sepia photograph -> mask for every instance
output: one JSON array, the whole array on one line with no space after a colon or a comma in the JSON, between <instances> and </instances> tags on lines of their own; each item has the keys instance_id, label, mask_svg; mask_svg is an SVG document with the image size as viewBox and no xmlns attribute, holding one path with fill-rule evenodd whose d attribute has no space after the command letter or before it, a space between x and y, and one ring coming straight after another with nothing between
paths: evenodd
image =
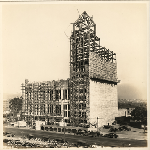
<instances>
[{"instance_id":1,"label":"sepia photograph","mask_svg":"<svg viewBox=\"0 0 150 150\"><path fill-rule=\"evenodd\" d=\"M3 107L2 116L2 127L3 135L1 138L3 142L1 147L4 149L69 148L144 148L148 148L148 85L149 42L149 1L133 2L110 2L54 2L44 3L40 2L36 3L7 2L1 4L1 24L2 28L1 65L1 76L2 78L1 95Z\"/></svg>"}]
</instances>

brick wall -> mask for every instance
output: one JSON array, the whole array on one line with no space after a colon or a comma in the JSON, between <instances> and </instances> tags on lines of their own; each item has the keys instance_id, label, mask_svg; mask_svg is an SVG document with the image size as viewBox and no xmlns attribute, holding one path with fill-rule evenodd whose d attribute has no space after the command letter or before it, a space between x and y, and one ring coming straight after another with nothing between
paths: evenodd
<instances>
[{"instance_id":1,"label":"brick wall","mask_svg":"<svg viewBox=\"0 0 150 150\"><path fill-rule=\"evenodd\" d=\"M89 63L89 74L90 78L94 78L101 79L109 81L117 82L117 64L116 62L106 61L104 59L94 52L90 52L89 59L90 60Z\"/></svg>"},{"instance_id":2,"label":"brick wall","mask_svg":"<svg viewBox=\"0 0 150 150\"><path fill-rule=\"evenodd\" d=\"M97 121L97 117L101 118L102 119L98 119L98 125L99 127L103 125L110 124L113 122L118 115L118 104L117 89L117 85L115 84L106 83L99 81L95 81L97 80L90 79L90 122L93 123Z\"/></svg>"}]
</instances>

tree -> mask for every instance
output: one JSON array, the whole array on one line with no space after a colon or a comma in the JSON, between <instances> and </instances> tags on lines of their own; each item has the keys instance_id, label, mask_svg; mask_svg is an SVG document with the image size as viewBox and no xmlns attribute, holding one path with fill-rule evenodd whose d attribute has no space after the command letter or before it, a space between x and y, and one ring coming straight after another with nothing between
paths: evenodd
<instances>
[{"instance_id":1,"label":"tree","mask_svg":"<svg viewBox=\"0 0 150 150\"><path fill-rule=\"evenodd\" d=\"M144 124L144 133L145 131L145 127L147 124L147 108L145 107L136 107L131 113L131 117L132 115L134 119L138 121L141 121L142 124Z\"/></svg>"},{"instance_id":2,"label":"tree","mask_svg":"<svg viewBox=\"0 0 150 150\"><path fill-rule=\"evenodd\" d=\"M9 106L11 113L12 111L13 117L18 115L16 114L19 113L21 110L22 112L22 101L23 103L22 98L21 96L20 98L18 97L11 99L9 103Z\"/></svg>"}]
</instances>

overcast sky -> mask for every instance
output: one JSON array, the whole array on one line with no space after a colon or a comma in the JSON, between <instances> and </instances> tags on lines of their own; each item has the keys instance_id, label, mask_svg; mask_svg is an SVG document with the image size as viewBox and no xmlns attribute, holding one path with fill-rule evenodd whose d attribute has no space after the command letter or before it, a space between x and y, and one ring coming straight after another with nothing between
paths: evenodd
<instances>
[{"instance_id":1,"label":"overcast sky","mask_svg":"<svg viewBox=\"0 0 150 150\"><path fill-rule=\"evenodd\" d=\"M104 46L112 51L116 53L117 63L118 79L122 81L118 85L118 90L119 98L139 98L146 99L147 81L147 55L148 45L147 6L145 2L141 3L110 3L91 3L89 4L84 2L83 4L68 4L64 3L58 4L15 4L3 5L2 10L2 47L3 69L3 93L8 93L12 94L21 93L21 83L24 83L25 79L29 79L29 81L44 81L61 79L65 79L69 78L69 69L70 43L68 37L70 36L72 28L72 23L76 21L81 13L85 11L91 16L96 24L96 33L99 38L100 36L101 46Z\"/></svg>"}]
</instances>

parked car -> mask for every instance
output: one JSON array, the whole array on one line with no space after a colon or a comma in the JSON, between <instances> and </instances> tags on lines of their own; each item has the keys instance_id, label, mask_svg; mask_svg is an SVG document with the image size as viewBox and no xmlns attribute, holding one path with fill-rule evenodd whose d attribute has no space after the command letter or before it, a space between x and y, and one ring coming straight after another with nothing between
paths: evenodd
<instances>
[{"instance_id":1,"label":"parked car","mask_svg":"<svg viewBox=\"0 0 150 150\"><path fill-rule=\"evenodd\" d=\"M86 131L84 135L86 136L97 137L101 136L103 135L99 133L101 132L95 132L91 131L93 132L88 132Z\"/></svg>"},{"instance_id":2,"label":"parked car","mask_svg":"<svg viewBox=\"0 0 150 150\"><path fill-rule=\"evenodd\" d=\"M131 131L131 128L129 128L125 126L121 126L117 129L120 131Z\"/></svg>"},{"instance_id":3,"label":"parked car","mask_svg":"<svg viewBox=\"0 0 150 150\"><path fill-rule=\"evenodd\" d=\"M12 140L7 139L3 139L3 142L6 143Z\"/></svg>"},{"instance_id":4,"label":"parked car","mask_svg":"<svg viewBox=\"0 0 150 150\"><path fill-rule=\"evenodd\" d=\"M14 137L16 135L14 134L9 133L5 136L10 137Z\"/></svg>"},{"instance_id":5,"label":"parked car","mask_svg":"<svg viewBox=\"0 0 150 150\"><path fill-rule=\"evenodd\" d=\"M110 138L117 138L119 136L117 134L113 133L109 133L108 136Z\"/></svg>"},{"instance_id":6,"label":"parked car","mask_svg":"<svg viewBox=\"0 0 150 150\"><path fill-rule=\"evenodd\" d=\"M111 133L103 135L103 137L113 138L117 138L118 136L118 135L114 133Z\"/></svg>"},{"instance_id":7,"label":"parked car","mask_svg":"<svg viewBox=\"0 0 150 150\"><path fill-rule=\"evenodd\" d=\"M75 134L76 135L82 135L83 136L85 132L86 131L83 131L79 129Z\"/></svg>"},{"instance_id":8,"label":"parked car","mask_svg":"<svg viewBox=\"0 0 150 150\"><path fill-rule=\"evenodd\" d=\"M119 130L116 128L111 127L109 131L110 132L115 132Z\"/></svg>"},{"instance_id":9,"label":"parked car","mask_svg":"<svg viewBox=\"0 0 150 150\"><path fill-rule=\"evenodd\" d=\"M12 133L8 132L3 132L3 136L5 136Z\"/></svg>"},{"instance_id":10,"label":"parked car","mask_svg":"<svg viewBox=\"0 0 150 150\"><path fill-rule=\"evenodd\" d=\"M113 126L108 125L104 125L103 128L108 129L112 127Z\"/></svg>"}]
</instances>

